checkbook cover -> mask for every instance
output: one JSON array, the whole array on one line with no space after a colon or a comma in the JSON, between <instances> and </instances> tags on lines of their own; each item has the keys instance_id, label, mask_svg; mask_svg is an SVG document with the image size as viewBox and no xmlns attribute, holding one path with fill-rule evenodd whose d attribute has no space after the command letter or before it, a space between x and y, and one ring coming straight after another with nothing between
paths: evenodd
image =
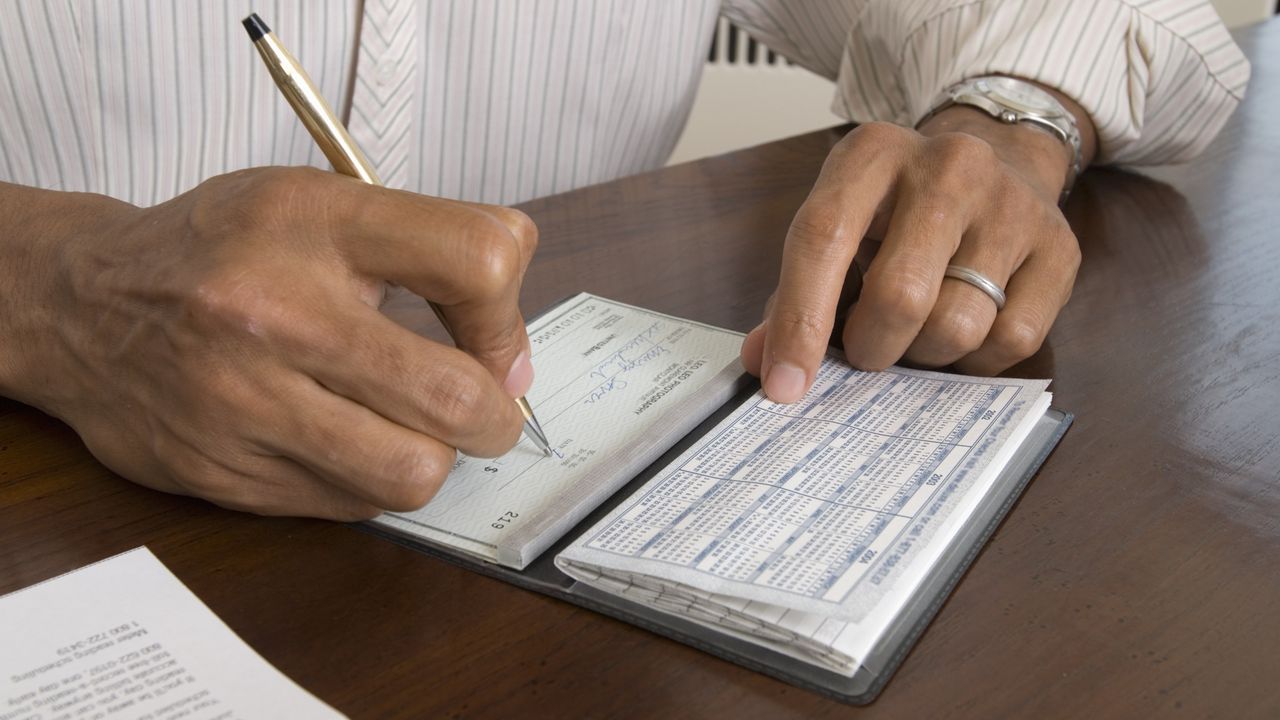
<instances>
[{"instance_id":1,"label":"checkbook cover","mask_svg":"<svg viewBox=\"0 0 1280 720\"><path fill-rule=\"evenodd\" d=\"M1016 500L1070 426L1074 416L1052 408L1042 416L941 559L852 677L828 671L760 646L591 588L570 578L554 566L555 555L640 488L658 471L664 468L758 388L755 383L724 406L585 519L523 571L504 568L437 546L430 546L366 525L361 528L409 547L496 578L614 617L783 681L852 705L872 702L897 669Z\"/></svg>"}]
</instances>

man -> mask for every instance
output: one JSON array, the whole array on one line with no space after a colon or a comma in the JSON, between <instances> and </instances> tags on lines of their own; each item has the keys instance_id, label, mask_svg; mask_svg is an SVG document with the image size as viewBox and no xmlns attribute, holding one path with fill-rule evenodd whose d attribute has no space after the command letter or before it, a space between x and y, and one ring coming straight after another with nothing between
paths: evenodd
<instances>
[{"instance_id":1,"label":"man","mask_svg":"<svg viewBox=\"0 0 1280 720\"><path fill-rule=\"evenodd\" d=\"M876 370L899 360L994 374L1036 351L1071 291L1080 251L1057 206L1075 173L1092 162L1164 162L1188 159L1209 141L1242 96L1249 68L1207 3L1197 0L827 0L823 2L534 0L520 3L390 0L281 3L267 19L338 108L391 190L371 187L327 172L264 165L324 165L301 126L280 101L238 26L251 7L221 3L41 3L8 0L0 27L0 188L0 282L8 300L0 315L0 391L68 421L105 465L142 484L256 512L351 519L423 505L444 480L455 454L498 455L516 442L522 421L510 398L527 392L533 376L516 296L537 239L528 217L500 205L652 168L668 155L688 111L717 12L722 12L779 51L838 82L834 108L862 124L835 147L788 234L778 288L761 324L743 343L743 362L774 400L795 401L808 387L833 327L847 273L863 236L882 241L842 330L846 356L857 367ZM444 347L400 329L376 311L389 280L443 306L460 349Z\"/></svg>"}]
</instances>

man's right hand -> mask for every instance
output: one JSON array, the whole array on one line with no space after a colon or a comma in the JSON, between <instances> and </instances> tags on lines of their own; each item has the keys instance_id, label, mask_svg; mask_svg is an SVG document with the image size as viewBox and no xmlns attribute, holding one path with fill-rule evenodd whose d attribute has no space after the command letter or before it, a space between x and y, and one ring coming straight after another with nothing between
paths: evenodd
<instances>
[{"instance_id":1,"label":"man's right hand","mask_svg":"<svg viewBox=\"0 0 1280 720\"><path fill-rule=\"evenodd\" d=\"M420 507L434 495L453 465L456 449L479 457L501 455L519 440L523 419L512 399L524 395L532 381L528 340L517 305L520 282L537 242L530 219L516 210L442 200L372 186L316 169L263 168L221 175L162 205L143 210L102 196L44 191L0 183L0 274L8 305L0 310L0 392L41 408L73 425L94 455L117 473L152 488L205 498L230 509L350 520ZM441 305L459 349L439 345L400 327L379 312L387 280Z\"/></svg>"}]
</instances>

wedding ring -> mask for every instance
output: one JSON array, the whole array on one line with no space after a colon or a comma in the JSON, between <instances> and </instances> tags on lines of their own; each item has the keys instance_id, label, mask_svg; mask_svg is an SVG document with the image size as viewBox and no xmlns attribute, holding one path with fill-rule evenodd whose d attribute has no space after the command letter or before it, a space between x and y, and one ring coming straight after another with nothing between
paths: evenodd
<instances>
[{"instance_id":1,"label":"wedding ring","mask_svg":"<svg viewBox=\"0 0 1280 720\"><path fill-rule=\"evenodd\" d=\"M945 271L945 276L966 282L979 289L989 296L996 306L998 311L1004 308L1006 301L1004 290L985 276L969 268L956 265L948 265Z\"/></svg>"}]
</instances>

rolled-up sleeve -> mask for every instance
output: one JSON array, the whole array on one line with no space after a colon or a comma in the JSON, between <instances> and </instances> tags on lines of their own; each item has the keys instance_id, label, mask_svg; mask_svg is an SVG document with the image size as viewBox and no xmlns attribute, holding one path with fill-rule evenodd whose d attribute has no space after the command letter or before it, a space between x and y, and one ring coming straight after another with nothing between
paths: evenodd
<instances>
[{"instance_id":1,"label":"rolled-up sleeve","mask_svg":"<svg viewBox=\"0 0 1280 720\"><path fill-rule=\"evenodd\" d=\"M1207 0L829 0L802 3L762 0L733 0L725 5L725 15L795 62L836 80L835 113L857 122L879 120L914 126L929 110L944 88L965 78L988 74L1018 76L1055 88L1078 102L1092 118L1099 140L1098 163L1153 164L1186 161L1200 152L1215 136L1244 95L1251 68Z\"/></svg>"}]
</instances>

